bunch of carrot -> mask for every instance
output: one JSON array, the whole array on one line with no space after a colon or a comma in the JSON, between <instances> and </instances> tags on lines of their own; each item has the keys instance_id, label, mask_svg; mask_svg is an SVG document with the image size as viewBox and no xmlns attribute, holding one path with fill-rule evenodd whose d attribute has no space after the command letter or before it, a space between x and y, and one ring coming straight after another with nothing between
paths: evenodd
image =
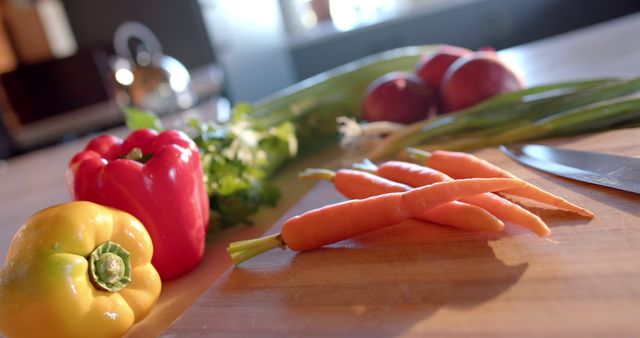
<instances>
[{"instance_id":1,"label":"bunch of carrot","mask_svg":"<svg viewBox=\"0 0 640 338\"><path fill-rule=\"evenodd\" d=\"M300 177L330 180L339 192L350 200L330 205L295 216L284 223L281 233L261 238L231 243L227 250L236 265L254 256L277 247L287 247L296 251L311 250L404 221L410 218L427 221L468 230L485 231L501 231L505 221L524 226L540 236L550 235L550 229L538 216L516 204L491 192L519 196L567 210L589 218L594 217L591 212L526 182L510 173L470 154L445 151L425 152L412 150L414 157L423 160L426 166L397 161L384 162L378 166L368 161L353 166L361 170L345 169L334 171L323 169L310 169L302 173Z\"/></svg>"}]
</instances>

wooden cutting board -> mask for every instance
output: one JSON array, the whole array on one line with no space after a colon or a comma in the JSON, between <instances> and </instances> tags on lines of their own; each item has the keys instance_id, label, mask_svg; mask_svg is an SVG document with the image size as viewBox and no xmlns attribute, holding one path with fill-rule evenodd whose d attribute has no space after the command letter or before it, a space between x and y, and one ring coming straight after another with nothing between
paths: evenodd
<instances>
[{"instance_id":1,"label":"wooden cutting board","mask_svg":"<svg viewBox=\"0 0 640 338\"><path fill-rule=\"evenodd\" d=\"M555 177L519 165L495 149L480 150L477 155L539 186L593 211L598 216L591 220L556 210L535 210L552 227L553 235L543 239L510 223L503 234L472 233L437 226L411 225L389 228L315 251L297 254L290 251L274 250L227 271L166 332L167 336L274 337L317 337L334 336L357 337L489 336L510 337L539 336L570 337L640 337L640 196ZM626 129L574 139L545 142L568 148L598 151L640 157L640 129ZM342 199L329 184L320 183L282 218ZM279 232L282 220L270 232Z\"/></svg>"}]
</instances>

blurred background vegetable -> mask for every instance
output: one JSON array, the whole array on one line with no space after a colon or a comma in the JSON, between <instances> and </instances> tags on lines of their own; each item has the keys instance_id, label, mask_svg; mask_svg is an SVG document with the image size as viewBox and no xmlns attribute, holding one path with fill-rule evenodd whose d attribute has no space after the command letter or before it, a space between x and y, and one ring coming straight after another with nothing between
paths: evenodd
<instances>
[{"instance_id":1,"label":"blurred background vegetable","mask_svg":"<svg viewBox=\"0 0 640 338\"><path fill-rule=\"evenodd\" d=\"M616 79L603 79L560 83L535 87L497 96L481 103L459 112L417 122L401 130L392 133L369 152L366 156L375 159L393 156L408 146L418 146L429 149L468 150L505 143L532 140L546 137L570 135L626 126L640 120L640 105L635 95L640 89L640 78L626 80Z\"/></svg>"},{"instance_id":2,"label":"blurred background vegetable","mask_svg":"<svg viewBox=\"0 0 640 338\"><path fill-rule=\"evenodd\" d=\"M438 102L438 112L445 112L440 101L440 85L444 76L451 64L452 64L461 57L474 53L468 49L456 46L448 45L442 45L430 53L424 53L416 67L415 73L434 91Z\"/></svg>"},{"instance_id":3,"label":"blurred background vegetable","mask_svg":"<svg viewBox=\"0 0 640 338\"><path fill-rule=\"evenodd\" d=\"M513 69L503 62L495 51L480 51L459 58L449 66L441 81L439 89L443 112L454 112L474 105L496 95L518 90L524 87L523 82Z\"/></svg>"},{"instance_id":4,"label":"blurred background vegetable","mask_svg":"<svg viewBox=\"0 0 640 338\"><path fill-rule=\"evenodd\" d=\"M339 135L336 125L336 119L341 116L351 117L362 120L363 114L362 100L367 87L377 78L391 72L398 71L410 72L414 70L417 63L422 55L433 50L433 45L426 46L402 47L371 55L319 74L282 90L255 103L250 114L252 118L249 122L252 128L266 128L274 126L286 121L293 123L300 148L299 155L303 155L331 144L335 144L339 139Z\"/></svg>"},{"instance_id":5,"label":"blurred background vegetable","mask_svg":"<svg viewBox=\"0 0 640 338\"><path fill-rule=\"evenodd\" d=\"M413 74L405 72L391 72L373 81L367 89L364 96L364 119L370 122L379 121L387 121L407 124L425 119L435 114L436 107L435 92L429 87L417 76Z\"/></svg>"}]
</instances>

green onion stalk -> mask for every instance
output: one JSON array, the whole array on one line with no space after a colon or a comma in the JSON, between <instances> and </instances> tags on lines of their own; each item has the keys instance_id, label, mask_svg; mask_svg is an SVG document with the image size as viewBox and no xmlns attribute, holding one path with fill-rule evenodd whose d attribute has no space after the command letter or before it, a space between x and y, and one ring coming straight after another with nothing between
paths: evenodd
<instances>
[{"instance_id":1,"label":"green onion stalk","mask_svg":"<svg viewBox=\"0 0 640 338\"><path fill-rule=\"evenodd\" d=\"M339 135L336 125L336 119L342 115L359 119L363 116L362 107L362 101L369 84L379 77L387 73L395 71L413 71L422 55L433 50L437 46L415 46L395 49L370 56L320 74L286 88L255 103L251 112L251 122L254 127L267 128L288 121L295 125L300 148L300 155L338 141Z\"/></svg>"},{"instance_id":2,"label":"green onion stalk","mask_svg":"<svg viewBox=\"0 0 640 338\"><path fill-rule=\"evenodd\" d=\"M472 135L447 142L430 144L420 147L432 150L436 149L456 151L461 151L504 144L527 141L550 137L564 136L610 129L619 126L634 126L630 123L637 123L640 118L640 97L633 95L607 100L568 110L542 118L531 123L525 123L492 135Z\"/></svg>"},{"instance_id":3,"label":"green onion stalk","mask_svg":"<svg viewBox=\"0 0 640 338\"><path fill-rule=\"evenodd\" d=\"M373 159L380 159L391 155L407 147L428 144L454 142L462 137L472 135L479 139L489 135L494 135L519 125L526 124L564 111L602 101L632 94L640 90L640 78L628 80L615 80L611 79L586 81L570 82L532 88L495 97L466 110L415 123L384 140L382 144L366 156ZM531 98L534 93L536 97Z\"/></svg>"}]
</instances>

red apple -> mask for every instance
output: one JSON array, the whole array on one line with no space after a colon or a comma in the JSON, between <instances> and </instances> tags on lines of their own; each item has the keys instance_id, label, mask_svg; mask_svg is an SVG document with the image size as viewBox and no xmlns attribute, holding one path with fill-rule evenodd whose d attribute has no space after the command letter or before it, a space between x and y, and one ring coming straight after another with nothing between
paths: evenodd
<instances>
[{"instance_id":1,"label":"red apple","mask_svg":"<svg viewBox=\"0 0 640 338\"><path fill-rule=\"evenodd\" d=\"M481 51L473 54L460 58L451 65L445 74L440 87L440 100L446 112L456 111L476 104L488 98L498 94L519 90L523 88L523 82L517 74L499 59L498 55L493 52L485 52Z\"/></svg>"},{"instance_id":2,"label":"red apple","mask_svg":"<svg viewBox=\"0 0 640 338\"><path fill-rule=\"evenodd\" d=\"M463 56L469 55L473 53L471 50L465 48L449 45L442 45L433 52L423 55L417 65L415 73L428 85L431 86L435 91L439 88L443 77L450 65L458 59Z\"/></svg>"},{"instance_id":3,"label":"red apple","mask_svg":"<svg viewBox=\"0 0 640 338\"><path fill-rule=\"evenodd\" d=\"M435 98L431 89L418 77L412 74L401 72L393 72L382 76L371 83L367 89L364 101L364 118L368 121L387 121L407 124L424 119L433 114Z\"/></svg>"}]
</instances>

